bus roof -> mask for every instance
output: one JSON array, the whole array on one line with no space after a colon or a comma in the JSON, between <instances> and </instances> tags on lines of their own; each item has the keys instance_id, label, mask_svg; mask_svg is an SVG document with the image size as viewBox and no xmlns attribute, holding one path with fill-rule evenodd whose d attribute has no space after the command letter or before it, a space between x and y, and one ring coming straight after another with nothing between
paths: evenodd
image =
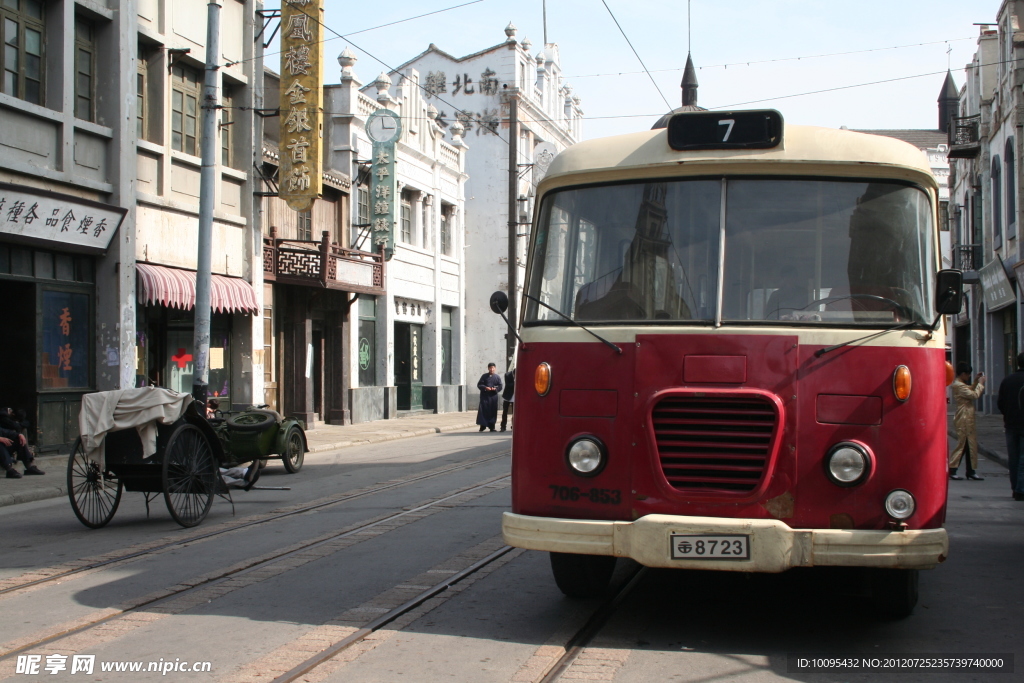
<instances>
[{"instance_id":1,"label":"bus roof","mask_svg":"<svg viewBox=\"0 0 1024 683\"><path fill-rule=\"evenodd\" d=\"M938 187L925 154L917 148L897 139L845 130L786 124L781 145L772 149L675 151L668 145L667 128L590 140L573 145L556 156L539 188L541 192L561 186L637 178L728 174L827 176L900 179L916 183L936 192Z\"/></svg>"}]
</instances>

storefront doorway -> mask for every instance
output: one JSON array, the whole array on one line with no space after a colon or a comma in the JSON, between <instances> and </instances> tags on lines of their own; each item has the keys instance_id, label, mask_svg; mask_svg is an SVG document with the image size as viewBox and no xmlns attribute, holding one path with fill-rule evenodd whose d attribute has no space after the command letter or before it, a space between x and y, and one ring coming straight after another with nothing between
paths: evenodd
<instances>
[{"instance_id":1,"label":"storefront doorway","mask_svg":"<svg viewBox=\"0 0 1024 683\"><path fill-rule=\"evenodd\" d=\"M421 410L423 405L422 350L422 336L423 326L418 324L395 322L394 369L395 381L397 392L397 410Z\"/></svg>"},{"instance_id":2,"label":"storefront doorway","mask_svg":"<svg viewBox=\"0 0 1024 683\"><path fill-rule=\"evenodd\" d=\"M32 427L30 441L42 452L66 448L78 435L78 416L82 395L94 387L94 294L92 257L64 254L23 247L0 245L0 296L4 312L4 362L0 364L0 406L24 411Z\"/></svg>"}]
</instances>

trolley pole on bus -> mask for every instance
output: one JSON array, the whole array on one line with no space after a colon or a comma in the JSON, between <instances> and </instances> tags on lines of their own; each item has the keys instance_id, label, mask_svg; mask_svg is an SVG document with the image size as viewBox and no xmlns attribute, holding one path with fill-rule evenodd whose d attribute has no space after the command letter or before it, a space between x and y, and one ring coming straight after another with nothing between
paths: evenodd
<instances>
[{"instance_id":1,"label":"trolley pole on bus","mask_svg":"<svg viewBox=\"0 0 1024 683\"><path fill-rule=\"evenodd\" d=\"M205 414L205 407L208 391L211 312L211 287L212 233L216 180L217 124L219 106L219 38L220 0L210 0L208 4L208 23L205 76L202 98L201 141L201 177L198 230L198 246L196 270L196 294L194 312L193 381L192 398L202 403L201 414Z\"/></svg>"},{"instance_id":2,"label":"trolley pole on bus","mask_svg":"<svg viewBox=\"0 0 1024 683\"><path fill-rule=\"evenodd\" d=\"M518 211L518 179L519 175L518 158L518 102L517 93L511 92L508 97L509 109L509 119L508 200L508 319L514 329L518 322L517 312L518 292L517 234L519 224ZM511 367L515 355L516 335L506 332L506 370Z\"/></svg>"}]
</instances>

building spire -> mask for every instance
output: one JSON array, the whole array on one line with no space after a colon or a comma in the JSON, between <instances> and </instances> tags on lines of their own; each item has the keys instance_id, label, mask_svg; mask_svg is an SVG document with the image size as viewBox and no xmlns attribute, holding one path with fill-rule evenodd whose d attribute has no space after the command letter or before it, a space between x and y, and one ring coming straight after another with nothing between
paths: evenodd
<instances>
[{"instance_id":1,"label":"building spire","mask_svg":"<svg viewBox=\"0 0 1024 683\"><path fill-rule=\"evenodd\" d=\"M959 92L953 79L951 71L947 69L947 75L943 84L942 89L938 98L938 129L943 132L947 132L952 119L957 116L959 107Z\"/></svg>"},{"instance_id":2,"label":"building spire","mask_svg":"<svg viewBox=\"0 0 1024 683\"><path fill-rule=\"evenodd\" d=\"M681 83L682 95L682 106L697 105L697 94L698 84L691 56L689 52L688 54Z\"/></svg>"}]
</instances>

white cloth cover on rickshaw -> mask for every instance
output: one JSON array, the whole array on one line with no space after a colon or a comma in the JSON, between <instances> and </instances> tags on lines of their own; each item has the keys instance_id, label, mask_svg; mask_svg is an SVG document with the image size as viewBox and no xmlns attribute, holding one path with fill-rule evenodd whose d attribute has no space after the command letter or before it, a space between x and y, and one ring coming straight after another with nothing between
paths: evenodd
<instances>
[{"instance_id":1,"label":"white cloth cover on rickshaw","mask_svg":"<svg viewBox=\"0 0 1024 683\"><path fill-rule=\"evenodd\" d=\"M88 457L99 464L101 471L105 471L105 438L108 433L134 427L138 432L142 445L144 458L156 454L157 424L170 425L179 420L193 399L190 394L176 392L158 387L143 387L86 394L82 398L79 426L82 443Z\"/></svg>"}]
</instances>

